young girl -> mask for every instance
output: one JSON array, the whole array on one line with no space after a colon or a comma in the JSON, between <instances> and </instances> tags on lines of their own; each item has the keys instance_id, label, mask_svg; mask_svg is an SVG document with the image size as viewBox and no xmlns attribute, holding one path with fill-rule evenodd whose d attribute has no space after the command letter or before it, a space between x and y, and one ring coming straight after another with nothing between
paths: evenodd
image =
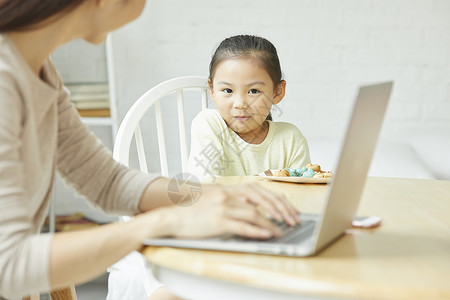
<instances>
[{"instance_id":1,"label":"young girl","mask_svg":"<svg viewBox=\"0 0 450 300\"><path fill-rule=\"evenodd\" d=\"M189 162L190 171L201 178L219 176L242 175L254 175L268 168L279 169L291 167L300 168L309 163L309 152L306 140L297 128L292 124L280 122L271 122L270 110L273 104L277 104L283 99L286 83L282 78L280 65L275 47L267 40L259 37L246 35L230 37L222 42L216 51L210 64L209 86L211 95L219 110L204 110L193 120L191 139L191 154ZM136 273L137 259L130 256L125 260L114 266L115 270L110 274L110 282L126 282L126 286L138 290L141 279L132 277ZM114 293L111 287L107 300L126 299L125 293ZM156 279L149 276L150 284L154 289L161 286Z\"/></svg>"},{"instance_id":2,"label":"young girl","mask_svg":"<svg viewBox=\"0 0 450 300\"><path fill-rule=\"evenodd\" d=\"M272 105L277 104L282 100L285 94L286 83L282 78L282 73L276 49L271 42L263 38L249 35L240 35L230 37L221 42L214 54L210 63L210 73L208 82L210 94L217 106L217 110L208 109L199 113L193 121L191 131L191 149L189 161L189 171L201 178L220 176L247 175L255 175L267 169L300 168L311 162L307 141L300 131L293 124L282 122L272 122L270 112Z\"/></svg>"},{"instance_id":3,"label":"young girl","mask_svg":"<svg viewBox=\"0 0 450 300\"><path fill-rule=\"evenodd\" d=\"M71 103L60 78L49 57L56 48L79 37L95 44L102 43L109 32L135 19L142 11L146 0L1 0L0 5L0 271L0 298L18 298L32 294L39 299L39 293L88 281L103 273L107 267L134 250L140 249L144 238L164 236L183 237L204 237L232 233L257 238L266 238L276 234L279 230L262 215L258 215L258 206L266 207L272 216L282 215L285 221L295 217L296 211L283 196L254 185L227 187L216 185L202 185L202 194L195 205L188 208L178 208L171 203L167 189L169 179L132 170L114 161L109 151L89 132ZM129 222L108 224L84 231L49 234L39 234L49 205L54 175L56 170L93 204L113 213L138 215ZM190 193L189 189L180 192L182 197Z\"/></svg>"}]
</instances>

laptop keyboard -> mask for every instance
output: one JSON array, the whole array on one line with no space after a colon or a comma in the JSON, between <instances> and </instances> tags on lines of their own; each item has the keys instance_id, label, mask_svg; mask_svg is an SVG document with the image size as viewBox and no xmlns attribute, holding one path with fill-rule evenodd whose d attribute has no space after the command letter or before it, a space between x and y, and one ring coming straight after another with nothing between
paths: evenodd
<instances>
[{"instance_id":1,"label":"laptop keyboard","mask_svg":"<svg viewBox=\"0 0 450 300\"><path fill-rule=\"evenodd\" d=\"M303 221L295 226L290 226L284 222L282 224L278 223L277 224L282 231L282 236L275 238L273 238L270 240L279 243L297 243L302 241L307 238L311 237L315 226L315 222L311 220Z\"/></svg>"},{"instance_id":2,"label":"laptop keyboard","mask_svg":"<svg viewBox=\"0 0 450 300\"><path fill-rule=\"evenodd\" d=\"M250 241L257 241L261 242L261 241L273 243L285 243L292 244L298 243L306 239L311 237L315 226L316 221L310 220L306 220L294 226L291 226L284 222L274 222L280 229L282 233L279 237L275 238L265 239L255 239L239 236L233 236L226 239L227 240Z\"/></svg>"}]
</instances>

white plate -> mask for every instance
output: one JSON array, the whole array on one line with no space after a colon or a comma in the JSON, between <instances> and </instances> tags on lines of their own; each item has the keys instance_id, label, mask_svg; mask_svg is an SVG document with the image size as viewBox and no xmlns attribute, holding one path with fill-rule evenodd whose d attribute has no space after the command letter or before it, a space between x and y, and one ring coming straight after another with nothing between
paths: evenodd
<instances>
[{"instance_id":1,"label":"white plate","mask_svg":"<svg viewBox=\"0 0 450 300\"><path fill-rule=\"evenodd\" d=\"M331 182L333 178L321 178L301 177L293 177L295 176L289 177L267 176L263 176L263 177L271 180L284 182L297 183L329 183Z\"/></svg>"}]
</instances>

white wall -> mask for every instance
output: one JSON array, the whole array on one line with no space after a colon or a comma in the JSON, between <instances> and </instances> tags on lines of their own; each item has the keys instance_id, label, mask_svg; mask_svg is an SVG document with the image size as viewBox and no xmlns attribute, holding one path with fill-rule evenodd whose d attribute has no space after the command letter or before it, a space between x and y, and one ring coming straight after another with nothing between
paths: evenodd
<instances>
[{"instance_id":1,"label":"white wall","mask_svg":"<svg viewBox=\"0 0 450 300\"><path fill-rule=\"evenodd\" d=\"M84 40L78 39L62 46L53 53L52 58L56 66L64 81L73 83L90 82L103 82L107 81L107 74L105 48L105 44L97 45L93 45L86 42Z\"/></svg>"},{"instance_id":2,"label":"white wall","mask_svg":"<svg viewBox=\"0 0 450 300\"><path fill-rule=\"evenodd\" d=\"M249 33L261 35L271 40L278 49L288 87L288 94L282 106L285 118L297 123L305 132L320 135L329 134L329 126L310 126L310 122L329 119L336 120L337 112L346 111L358 84L391 79L397 81L388 120L395 129L420 125L429 126L450 125L450 1L445 0L437 1L300 1L296 0L272 1L253 1L233 0L219 3L205 0L175 0L171 1L153 0L148 3L143 14L139 20L114 34L119 87L119 94L124 100L121 105L122 112L131 104L125 99L133 99L150 86L171 77L188 74L206 75L209 61L213 49L224 37L239 33Z\"/></svg>"},{"instance_id":3,"label":"white wall","mask_svg":"<svg viewBox=\"0 0 450 300\"><path fill-rule=\"evenodd\" d=\"M249 0L210 1L206 0L153 0L148 2L143 14L138 20L114 33L114 49L116 58L120 119L136 98L150 87L164 80L181 75L207 75L209 60L214 49L222 39L231 35L245 33L261 35L272 41L278 50L287 86L286 97L279 106L281 114L275 113L275 119L292 122L300 128L306 137L336 137L342 134L358 85L394 79L395 85L382 135L396 137L404 132L423 128L450 131L450 0L423 1L399 0L349 0L343 1L321 0L285 0L281 1Z\"/></svg>"},{"instance_id":4,"label":"white wall","mask_svg":"<svg viewBox=\"0 0 450 300\"><path fill-rule=\"evenodd\" d=\"M273 118L291 122L298 126L307 138L318 137L340 137L346 124L358 85L394 79L395 85L382 135L397 138L405 132L421 129L447 131L450 137L450 1L444 0L237 0L220 1L200 0L149 0L140 19L113 33L119 113L120 121L136 99L149 88L166 79L184 75L200 75L207 76L209 60L214 49L223 38L236 34L255 34L268 38L277 47L287 85L287 94ZM83 66L80 62L89 58L73 55L61 64L70 64L70 74ZM143 130L150 130L154 123L146 122ZM176 153L170 159L177 161ZM91 71L101 77L101 72ZM97 62L98 55L92 59ZM149 154L157 155L154 150Z\"/></svg>"}]
</instances>

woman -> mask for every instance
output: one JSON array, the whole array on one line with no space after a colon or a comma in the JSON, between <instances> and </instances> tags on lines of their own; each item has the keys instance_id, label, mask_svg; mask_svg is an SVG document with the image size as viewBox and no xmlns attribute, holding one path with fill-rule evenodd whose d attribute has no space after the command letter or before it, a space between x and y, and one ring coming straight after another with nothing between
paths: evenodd
<instances>
[{"instance_id":1,"label":"woman","mask_svg":"<svg viewBox=\"0 0 450 300\"><path fill-rule=\"evenodd\" d=\"M102 43L109 32L137 18L144 7L145 0L0 0L0 271L0 297L15 298L87 281L104 272L107 267L134 250L140 249L143 238L164 236L185 237L203 237L232 233L258 238L265 238L279 233L272 223L258 213L256 206L262 206L276 219L292 220L297 213L284 197L253 185L239 186L228 188L217 185L203 186L202 194L195 206L180 208L172 205L167 193L168 178L146 175L126 168L113 160L110 154L85 127L68 99L60 78L49 59L52 52L61 45L79 37L93 44ZM53 234L38 234L48 208L55 170L91 202L109 212L121 214L138 214L131 222L115 223L84 231Z\"/></svg>"}]
</instances>

